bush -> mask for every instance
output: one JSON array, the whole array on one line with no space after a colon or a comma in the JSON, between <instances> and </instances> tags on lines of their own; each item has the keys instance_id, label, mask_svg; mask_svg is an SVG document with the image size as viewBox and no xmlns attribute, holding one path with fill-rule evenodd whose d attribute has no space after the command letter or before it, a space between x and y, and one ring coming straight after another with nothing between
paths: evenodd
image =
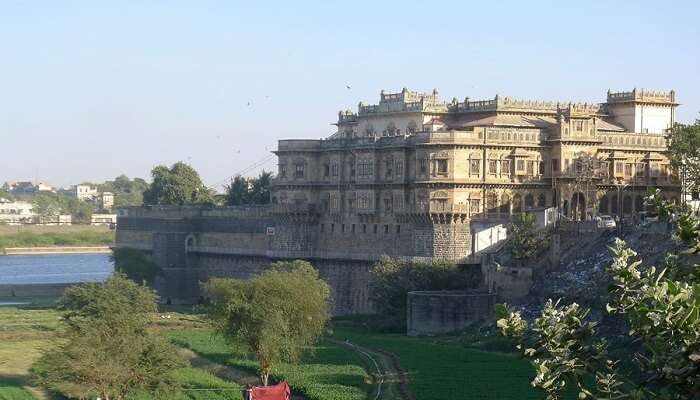
<instances>
[{"instance_id":1,"label":"bush","mask_svg":"<svg viewBox=\"0 0 700 400\"><path fill-rule=\"evenodd\" d=\"M385 325L383 329L395 331L403 331L406 327L406 311L407 293L411 291L424 290L461 290L473 287L474 281L469 275L462 271L454 264L444 262L424 263L409 263L386 257L380 260L372 269L370 280L370 297L378 313L384 316Z\"/></svg>"}]
</instances>

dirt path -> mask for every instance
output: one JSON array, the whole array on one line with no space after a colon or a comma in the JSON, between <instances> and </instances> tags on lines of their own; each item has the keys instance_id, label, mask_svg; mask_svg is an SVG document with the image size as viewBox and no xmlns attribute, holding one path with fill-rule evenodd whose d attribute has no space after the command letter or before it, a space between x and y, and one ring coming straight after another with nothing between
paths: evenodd
<instances>
[{"instance_id":1,"label":"dirt path","mask_svg":"<svg viewBox=\"0 0 700 400\"><path fill-rule=\"evenodd\" d=\"M391 353L359 346L349 341L343 341L334 339L326 338L327 341L346 348L358 354L364 361L366 370L373 379L374 383L374 388L369 397L370 400L413 400L414 398L408 389L407 373L400 366L397 357Z\"/></svg>"},{"instance_id":2,"label":"dirt path","mask_svg":"<svg viewBox=\"0 0 700 400\"><path fill-rule=\"evenodd\" d=\"M259 381L257 376L235 368L212 361L196 353L190 349L180 347L178 350L178 354L188 361L189 361L192 367L195 368L204 370L222 379L240 384L242 387L248 384L257 385ZM306 400L305 396L297 395L292 395L292 400Z\"/></svg>"}]
</instances>

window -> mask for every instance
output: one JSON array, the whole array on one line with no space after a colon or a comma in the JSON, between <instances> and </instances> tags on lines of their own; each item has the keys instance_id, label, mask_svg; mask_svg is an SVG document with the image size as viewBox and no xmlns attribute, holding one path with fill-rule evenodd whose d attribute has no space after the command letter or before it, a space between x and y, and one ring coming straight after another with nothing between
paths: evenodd
<instances>
[{"instance_id":1,"label":"window","mask_svg":"<svg viewBox=\"0 0 700 400\"><path fill-rule=\"evenodd\" d=\"M653 164L652 162L650 166L651 168L651 174L649 174L653 177L657 177L659 174L659 163L655 162Z\"/></svg>"},{"instance_id":2,"label":"window","mask_svg":"<svg viewBox=\"0 0 700 400\"><path fill-rule=\"evenodd\" d=\"M331 166L331 174L333 177L337 177L339 173L339 167L337 163L332 163Z\"/></svg>"},{"instance_id":3,"label":"window","mask_svg":"<svg viewBox=\"0 0 700 400\"><path fill-rule=\"evenodd\" d=\"M489 160L489 174L491 174L495 175L497 172L497 161L495 160Z\"/></svg>"},{"instance_id":4,"label":"window","mask_svg":"<svg viewBox=\"0 0 700 400\"><path fill-rule=\"evenodd\" d=\"M425 175L427 172L427 160L425 159L420 159L419 162L419 171L421 175Z\"/></svg>"},{"instance_id":5,"label":"window","mask_svg":"<svg viewBox=\"0 0 700 400\"><path fill-rule=\"evenodd\" d=\"M389 198L385 198L384 201L384 208L385 212L390 213L392 209L392 200Z\"/></svg>"},{"instance_id":6,"label":"window","mask_svg":"<svg viewBox=\"0 0 700 400\"><path fill-rule=\"evenodd\" d=\"M545 171L546 169L545 164L546 166L545 161L540 161L539 164L539 175L545 175Z\"/></svg>"},{"instance_id":7,"label":"window","mask_svg":"<svg viewBox=\"0 0 700 400\"><path fill-rule=\"evenodd\" d=\"M401 227L400 225L396 225L396 233L397 235L401 233Z\"/></svg>"},{"instance_id":8,"label":"window","mask_svg":"<svg viewBox=\"0 0 700 400\"><path fill-rule=\"evenodd\" d=\"M378 233L378 225L376 224L374 224L373 229L373 233L376 234Z\"/></svg>"},{"instance_id":9,"label":"window","mask_svg":"<svg viewBox=\"0 0 700 400\"><path fill-rule=\"evenodd\" d=\"M278 174L280 178L286 178L286 169L287 171L286 165L279 165L279 174Z\"/></svg>"},{"instance_id":10,"label":"window","mask_svg":"<svg viewBox=\"0 0 700 400\"><path fill-rule=\"evenodd\" d=\"M295 178L304 178L304 165L302 164L296 164L295 167Z\"/></svg>"},{"instance_id":11,"label":"window","mask_svg":"<svg viewBox=\"0 0 700 400\"><path fill-rule=\"evenodd\" d=\"M480 160L478 159L474 159L470 160L470 173L473 175L479 175L480 173Z\"/></svg>"},{"instance_id":12,"label":"window","mask_svg":"<svg viewBox=\"0 0 700 400\"><path fill-rule=\"evenodd\" d=\"M362 233L367 233L367 228L366 224L362 224Z\"/></svg>"},{"instance_id":13,"label":"window","mask_svg":"<svg viewBox=\"0 0 700 400\"><path fill-rule=\"evenodd\" d=\"M628 177L631 177L632 175L632 164L630 163L626 163L625 166L624 175Z\"/></svg>"},{"instance_id":14,"label":"window","mask_svg":"<svg viewBox=\"0 0 700 400\"><path fill-rule=\"evenodd\" d=\"M401 161L395 161L395 167L396 177L402 177L403 173L403 162Z\"/></svg>"},{"instance_id":15,"label":"window","mask_svg":"<svg viewBox=\"0 0 700 400\"><path fill-rule=\"evenodd\" d=\"M323 169L324 167L324 177L329 177L330 173L330 165L328 164L324 164Z\"/></svg>"},{"instance_id":16,"label":"window","mask_svg":"<svg viewBox=\"0 0 700 400\"><path fill-rule=\"evenodd\" d=\"M390 159L385 161L385 175L387 179L392 179L393 177L393 160Z\"/></svg>"},{"instance_id":17,"label":"window","mask_svg":"<svg viewBox=\"0 0 700 400\"><path fill-rule=\"evenodd\" d=\"M437 160L437 173L441 175L446 175L448 171L447 172L448 167L448 163L446 159L441 159Z\"/></svg>"},{"instance_id":18,"label":"window","mask_svg":"<svg viewBox=\"0 0 700 400\"><path fill-rule=\"evenodd\" d=\"M558 172L559 170L559 160L557 159L552 159L551 164L552 162L552 171L554 172Z\"/></svg>"},{"instance_id":19,"label":"window","mask_svg":"<svg viewBox=\"0 0 700 400\"><path fill-rule=\"evenodd\" d=\"M575 123L575 127L576 131L580 132L583 131L583 121L576 121Z\"/></svg>"},{"instance_id":20,"label":"window","mask_svg":"<svg viewBox=\"0 0 700 400\"><path fill-rule=\"evenodd\" d=\"M622 162L616 162L615 165L616 170L616 174L622 174L623 172L623 168L624 166Z\"/></svg>"},{"instance_id":21,"label":"window","mask_svg":"<svg viewBox=\"0 0 700 400\"><path fill-rule=\"evenodd\" d=\"M501 163L501 175L510 176L511 172L511 165L510 160L502 160Z\"/></svg>"},{"instance_id":22,"label":"window","mask_svg":"<svg viewBox=\"0 0 700 400\"><path fill-rule=\"evenodd\" d=\"M384 233L387 234L389 233L389 225L387 224L385 225L384 226Z\"/></svg>"},{"instance_id":23,"label":"window","mask_svg":"<svg viewBox=\"0 0 700 400\"><path fill-rule=\"evenodd\" d=\"M565 163L564 168L565 166L565 172L570 172L570 159L565 159Z\"/></svg>"},{"instance_id":24,"label":"window","mask_svg":"<svg viewBox=\"0 0 700 400\"><path fill-rule=\"evenodd\" d=\"M333 224L331 224L331 232L334 232L334 229L335 225Z\"/></svg>"},{"instance_id":25,"label":"window","mask_svg":"<svg viewBox=\"0 0 700 400\"><path fill-rule=\"evenodd\" d=\"M351 233L353 233L353 235L356 231L356 226L357 225L353 224L351 226Z\"/></svg>"},{"instance_id":26,"label":"window","mask_svg":"<svg viewBox=\"0 0 700 400\"><path fill-rule=\"evenodd\" d=\"M527 175L530 176L534 175L534 166L535 162L533 161L528 161L527 164Z\"/></svg>"},{"instance_id":27,"label":"window","mask_svg":"<svg viewBox=\"0 0 700 400\"><path fill-rule=\"evenodd\" d=\"M471 199L469 205L470 203L470 214L478 214L480 211L480 200L478 199Z\"/></svg>"},{"instance_id":28,"label":"window","mask_svg":"<svg viewBox=\"0 0 700 400\"><path fill-rule=\"evenodd\" d=\"M516 171L521 172L523 172L525 169L525 161L523 160L516 160Z\"/></svg>"}]
</instances>

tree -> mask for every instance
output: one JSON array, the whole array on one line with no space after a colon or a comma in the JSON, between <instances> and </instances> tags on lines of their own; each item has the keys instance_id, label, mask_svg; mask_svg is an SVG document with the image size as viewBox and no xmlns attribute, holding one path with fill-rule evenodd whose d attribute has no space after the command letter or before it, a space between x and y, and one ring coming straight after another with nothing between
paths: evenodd
<instances>
[{"instance_id":1,"label":"tree","mask_svg":"<svg viewBox=\"0 0 700 400\"><path fill-rule=\"evenodd\" d=\"M406 322L406 314L407 292L421 290L463 290L472 287L473 282L466 273L462 272L455 264L443 262L425 263L411 263L383 256L373 267L370 278L370 297L377 311L381 315L386 326L393 330L405 330Z\"/></svg>"},{"instance_id":2,"label":"tree","mask_svg":"<svg viewBox=\"0 0 700 400\"><path fill-rule=\"evenodd\" d=\"M68 288L58 303L58 309L63 311L63 322L66 328L56 346L46 351L42 356L35 371L38 382L69 397L82 399L98 397L108 400L113 399L120 400L140 391L147 391L159 398L166 397L176 387L172 371L185 365L177 356L175 348L163 338L146 330L152 313L156 311L156 294L151 290L135 283L120 273L116 273L104 283L89 283Z\"/></svg>"},{"instance_id":3,"label":"tree","mask_svg":"<svg viewBox=\"0 0 700 400\"><path fill-rule=\"evenodd\" d=\"M135 178L132 180L123 174L118 176L112 181L107 181L100 185L98 185L98 190L101 192L112 192L114 195L114 207L117 208L133 206L141 206L143 203L143 193L148 187L148 183L144 180L140 178Z\"/></svg>"},{"instance_id":4,"label":"tree","mask_svg":"<svg viewBox=\"0 0 700 400\"><path fill-rule=\"evenodd\" d=\"M649 268L641 271L639 260L631 261L637 254L618 238L613 248L614 259L608 270L613 282L610 290L610 301L606 307L608 313L625 319L629 327L629 334L643 344L643 349L634 356L639 370L637 374L622 373L617 361L608 357L606 341L599 336L596 323L588 320L588 311L575 304L565 305L549 300L543 309L541 317L535 320L532 327L521 317L520 313L504 306L497 308L500 318L497 323L503 334L518 340L518 347L534 366L537 374L532 384L545 392L547 400L560 399L566 387L574 387L578 389L580 399L635 399L650 398L682 400L696 399L700 389L700 267L695 256L700 253L700 221L692 212L679 209L662 200L659 192L655 192L649 201L660 206L659 216L678 215L675 237L685 242L684 259L675 254L668 255L663 269ZM586 381L586 376L595 376L593 386Z\"/></svg>"},{"instance_id":5,"label":"tree","mask_svg":"<svg viewBox=\"0 0 700 400\"><path fill-rule=\"evenodd\" d=\"M537 255L544 245L544 241L537 231L536 220L534 214L528 213L521 213L517 218L515 222L510 224L507 228L507 237L510 239L507 245L513 258L517 260L525 260Z\"/></svg>"},{"instance_id":6,"label":"tree","mask_svg":"<svg viewBox=\"0 0 700 400\"><path fill-rule=\"evenodd\" d=\"M126 248L114 248L112 254L111 259L114 264L114 270L123 273L134 282L146 284L152 286L160 270L157 264L147 258L143 252L138 250Z\"/></svg>"},{"instance_id":7,"label":"tree","mask_svg":"<svg viewBox=\"0 0 700 400\"><path fill-rule=\"evenodd\" d=\"M231 342L236 343L242 341L255 356L259 365L259 375L263 385L267 385L269 376L280 361L297 362L305 350L318 339L329 317L329 287L318 275L317 271L308 262L297 260L292 262L279 262L271 264L271 269L249 280L213 278L204 286L212 301L208 309L208 315L220 333Z\"/></svg>"},{"instance_id":8,"label":"tree","mask_svg":"<svg viewBox=\"0 0 700 400\"><path fill-rule=\"evenodd\" d=\"M169 168L165 166L161 165L154 167L151 173L153 181L143 194L143 198L144 204L151 205L178 205L201 204L211 204L213 200L213 191L205 186L196 170L189 165L183 162L177 162Z\"/></svg>"},{"instance_id":9,"label":"tree","mask_svg":"<svg viewBox=\"0 0 700 400\"><path fill-rule=\"evenodd\" d=\"M671 129L670 142L668 148L668 154L671 161L671 165L680 173L687 192L695 192L700 190L700 119L693 124L688 125L682 124L677 124Z\"/></svg>"},{"instance_id":10,"label":"tree","mask_svg":"<svg viewBox=\"0 0 700 400\"><path fill-rule=\"evenodd\" d=\"M272 172L262 171L258 177L254 178L245 178L240 175L236 175L229 185L226 185L226 204L232 206L254 204L270 204L270 198L272 179Z\"/></svg>"},{"instance_id":11,"label":"tree","mask_svg":"<svg viewBox=\"0 0 700 400\"><path fill-rule=\"evenodd\" d=\"M226 189L227 195L226 200L226 204L232 206L236 206L240 205L249 204L249 185L247 179L242 177L241 175L236 175L229 185L226 185Z\"/></svg>"},{"instance_id":12,"label":"tree","mask_svg":"<svg viewBox=\"0 0 700 400\"><path fill-rule=\"evenodd\" d=\"M32 202L33 211L43 217L53 217L57 216L63 212L64 205L59 196L52 193L39 193L33 197Z\"/></svg>"}]
</instances>

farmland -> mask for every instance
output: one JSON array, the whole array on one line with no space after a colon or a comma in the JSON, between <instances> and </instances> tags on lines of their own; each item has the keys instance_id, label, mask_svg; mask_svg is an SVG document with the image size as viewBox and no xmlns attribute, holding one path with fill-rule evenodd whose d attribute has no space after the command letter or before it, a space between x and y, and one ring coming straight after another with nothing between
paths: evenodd
<instances>
[{"instance_id":1,"label":"farmland","mask_svg":"<svg viewBox=\"0 0 700 400\"><path fill-rule=\"evenodd\" d=\"M368 377L362 366L361 361L355 354L340 347L327 342L322 342L313 348L311 352L304 357L299 365L283 364L275 371L274 376L279 379L287 379L294 391L305 394L310 400L366 400L369 387L366 381ZM195 330L184 330L171 331L167 334L175 343L189 348L207 358L229 366L255 374L257 369L256 363L246 352L243 345L228 345L221 336L216 335L210 330L205 329Z\"/></svg>"},{"instance_id":2,"label":"farmland","mask_svg":"<svg viewBox=\"0 0 700 400\"><path fill-rule=\"evenodd\" d=\"M334 333L335 337L349 340L361 346L388 351L398 356L401 366L408 373L409 387L416 399L447 400L466 398L475 400L530 399L541 399L542 395L530 387L529 383L533 376L533 368L525 361L520 360L515 356L510 354L477 350L466 347L456 338L414 338L396 334L382 334L372 333L356 328L337 328Z\"/></svg>"}]
</instances>

